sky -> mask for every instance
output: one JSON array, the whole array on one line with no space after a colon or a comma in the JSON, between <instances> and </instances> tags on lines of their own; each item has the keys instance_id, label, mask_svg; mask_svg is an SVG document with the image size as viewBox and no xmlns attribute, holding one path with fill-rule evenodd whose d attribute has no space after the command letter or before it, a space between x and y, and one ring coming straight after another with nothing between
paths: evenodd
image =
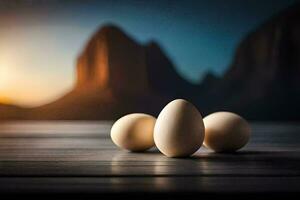
<instances>
[{"instance_id":1,"label":"sky","mask_svg":"<svg viewBox=\"0 0 300 200\"><path fill-rule=\"evenodd\" d=\"M60 96L72 88L75 81L75 61L90 36L100 27L111 22L120 27L139 42L144 43L154 39L159 43L176 66L176 70L185 78L193 82L199 82L205 73L209 71L221 76L230 65L237 45L247 34L272 16L296 2L296 0L212 0L208 1L204 0L191 1L187 0L178 1L164 0L149 1L143 0L86 1L80 0L67 1L49 0L0 0L0 102L9 103L30 107L44 104Z\"/></svg>"}]
</instances>

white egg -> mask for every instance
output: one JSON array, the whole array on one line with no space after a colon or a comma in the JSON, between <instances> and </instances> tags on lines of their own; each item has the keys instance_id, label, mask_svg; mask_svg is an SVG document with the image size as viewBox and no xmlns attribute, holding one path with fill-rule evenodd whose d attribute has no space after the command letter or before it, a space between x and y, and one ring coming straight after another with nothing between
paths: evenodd
<instances>
[{"instance_id":1,"label":"white egg","mask_svg":"<svg viewBox=\"0 0 300 200\"><path fill-rule=\"evenodd\" d=\"M178 99L173 101L166 105L160 113L156 121L154 129L154 141L158 149L165 155L169 157L182 157L189 156L198 150L201 146L203 142L204 136L204 126L201 114L199 112L196 107L189 102L182 99Z\"/></svg>"},{"instance_id":2,"label":"white egg","mask_svg":"<svg viewBox=\"0 0 300 200\"><path fill-rule=\"evenodd\" d=\"M154 146L153 131L156 119L150 115L139 113L135 113L124 116L116 121L113 125L111 129L111 139L118 147L132 151L144 151Z\"/></svg>"},{"instance_id":3,"label":"white egg","mask_svg":"<svg viewBox=\"0 0 300 200\"><path fill-rule=\"evenodd\" d=\"M250 127L247 121L238 115L230 112L217 112L207 116L203 119L205 127L205 134L204 145L209 148L217 152L233 152L241 148L246 145L250 137L250 131L251 133Z\"/></svg>"}]
</instances>

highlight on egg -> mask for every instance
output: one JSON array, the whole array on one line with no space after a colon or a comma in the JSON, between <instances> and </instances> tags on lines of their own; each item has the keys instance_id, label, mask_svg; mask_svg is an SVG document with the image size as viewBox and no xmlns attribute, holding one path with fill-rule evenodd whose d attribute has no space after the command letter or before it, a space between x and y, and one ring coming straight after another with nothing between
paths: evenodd
<instances>
[{"instance_id":1,"label":"highlight on egg","mask_svg":"<svg viewBox=\"0 0 300 200\"><path fill-rule=\"evenodd\" d=\"M129 114L124 116L116 121L113 125L111 129L111 138L114 144L123 149L129 150L135 152L144 151L154 146L153 133L156 118L150 115L141 113L135 113Z\"/></svg>"},{"instance_id":2,"label":"highlight on egg","mask_svg":"<svg viewBox=\"0 0 300 200\"><path fill-rule=\"evenodd\" d=\"M205 128L205 133L204 146L216 152L232 152L236 151L246 145L249 140L251 131L250 126L247 121L240 116L234 113L228 112L217 112L211 114L207 116L203 119Z\"/></svg>"},{"instance_id":3,"label":"highlight on egg","mask_svg":"<svg viewBox=\"0 0 300 200\"><path fill-rule=\"evenodd\" d=\"M154 129L154 141L156 145L160 152L169 157L184 157L189 156L196 152L201 146L203 142L204 138L204 126L202 117L200 113L194 105L187 101L183 99L176 99L166 105L160 113L156 121Z\"/></svg>"}]
</instances>

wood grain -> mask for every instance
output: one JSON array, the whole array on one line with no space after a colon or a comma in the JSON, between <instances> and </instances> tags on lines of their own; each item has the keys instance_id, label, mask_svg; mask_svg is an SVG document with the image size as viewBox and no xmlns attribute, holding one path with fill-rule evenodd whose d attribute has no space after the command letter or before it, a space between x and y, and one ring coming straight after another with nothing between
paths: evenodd
<instances>
[{"instance_id":1,"label":"wood grain","mask_svg":"<svg viewBox=\"0 0 300 200\"><path fill-rule=\"evenodd\" d=\"M190 158L182 159L173 159L165 157L154 148L144 153L133 153L119 149L113 145L109 137L109 133L112 122L74 122L70 121L54 122L9 122L0 124L0 193L40 193L47 192L52 193L67 192L101 193L105 192L118 193L143 192L158 193L162 192L223 193L252 193L285 192L292 193L300 191L300 125L293 124L252 123L253 134L250 143L242 150L233 154L216 154L203 147Z\"/></svg>"}]
</instances>

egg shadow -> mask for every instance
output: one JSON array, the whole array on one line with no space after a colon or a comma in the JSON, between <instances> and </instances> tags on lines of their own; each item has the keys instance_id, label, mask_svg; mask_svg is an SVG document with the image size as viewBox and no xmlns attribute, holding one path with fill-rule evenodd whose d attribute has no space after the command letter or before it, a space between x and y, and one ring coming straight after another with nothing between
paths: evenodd
<instances>
[{"instance_id":1,"label":"egg shadow","mask_svg":"<svg viewBox=\"0 0 300 200\"><path fill-rule=\"evenodd\" d=\"M128 151L128 153L137 154L161 154L159 150L157 148L153 147L149 149L144 151Z\"/></svg>"}]
</instances>

